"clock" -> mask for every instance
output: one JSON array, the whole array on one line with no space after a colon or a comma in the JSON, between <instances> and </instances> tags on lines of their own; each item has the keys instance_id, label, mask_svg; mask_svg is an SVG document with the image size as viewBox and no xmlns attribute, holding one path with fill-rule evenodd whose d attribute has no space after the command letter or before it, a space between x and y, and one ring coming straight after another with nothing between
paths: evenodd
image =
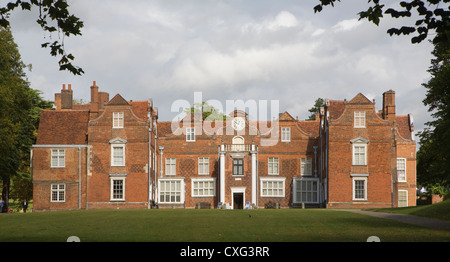
<instances>
[{"instance_id":1,"label":"clock","mask_svg":"<svg viewBox=\"0 0 450 262\"><path fill-rule=\"evenodd\" d=\"M241 117L234 117L232 121L232 125L233 129L237 130L238 131L242 130L243 128L244 130L245 124L245 120Z\"/></svg>"}]
</instances>

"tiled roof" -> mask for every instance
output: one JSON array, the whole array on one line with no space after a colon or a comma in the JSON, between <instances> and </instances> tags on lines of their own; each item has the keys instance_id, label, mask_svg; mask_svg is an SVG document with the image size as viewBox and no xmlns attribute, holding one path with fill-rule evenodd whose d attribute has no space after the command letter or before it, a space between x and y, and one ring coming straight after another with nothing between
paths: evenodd
<instances>
[{"instance_id":1,"label":"tiled roof","mask_svg":"<svg viewBox=\"0 0 450 262\"><path fill-rule=\"evenodd\" d=\"M319 135L319 129L320 121L298 121L297 124L305 133L309 134L314 137L318 137Z\"/></svg>"},{"instance_id":2,"label":"tiled roof","mask_svg":"<svg viewBox=\"0 0 450 262\"><path fill-rule=\"evenodd\" d=\"M400 116L396 116L396 120L398 133L399 133L402 138L410 140L414 138L412 138L412 133L410 127L409 120L409 116L407 115L404 115Z\"/></svg>"},{"instance_id":3,"label":"tiled roof","mask_svg":"<svg viewBox=\"0 0 450 262\"><path fill-rule=\"evenodd\" d=\"M320 121L296 121L297 126L303 131L307 134L309 134L316 138L319 134L319 127ZM167 137L172 135L172 121L162 121L158 123L158 137ZM252 121L247 124L250 126L256 126L261 134L265 134L271 130L272 122L270 121ZM215 131L221 133L224 130L217 130L215 127L214 121L213 123L206 124L202 127L209 129L211 125L211 132L207 132L210 130L204 130L206 133L211 134ZM228 121L222 121L222 127L226 128ZM179 123L175 123L175 126L184 126L182 121Z\"/></svg>"},{"instance_id":4,"label":"tiled roof","mask_svg":"<svg viewBox=\"0 0 450 262\"><path fill-rule=\"evenodd\" d=\"M89 113L88 111L84 111L66 110L68 111L42 110L41 115L36 144L48 144L61 145L82 144L86 144L87 140L86 138L88 130Z\"/></svg>"},{"instance_id":5,"label":"tiled roof","mask_svg":"<svg viewBox=\"0 0 450 262\"><path fill-rule=\"evenodd\" d=\"M335 119L339 118L342 114L345 108L345 106L344 101L340 100L329 100L328 103L328 110L330 118L331 119Z\"/></svg>"},{"instance_id":6,"label":"tiled roof","mask_svg":"<svg viewBox=\"0 0 450 262\"><path fill-rule=\"evenodd\" d=\"M129 102L132 106L132 110L134 114L138 117L142 119L148 119L148 114L147 116L148 110L148 105L149 107L148 101L131 101Z\"/></svg>"},{"instance_id":7,"label":"tiled roof","mask_svg":"<svg viewBox=\"0 0 450 262\"><path fill-rule=\"evenodd\" d=\"M161 137L166 137L171 135L172 134L172 130L171 126L172 122L168 121L160 121L162 122L157 122L157 128L158 136Z\"/></svg>"}]
</instances>

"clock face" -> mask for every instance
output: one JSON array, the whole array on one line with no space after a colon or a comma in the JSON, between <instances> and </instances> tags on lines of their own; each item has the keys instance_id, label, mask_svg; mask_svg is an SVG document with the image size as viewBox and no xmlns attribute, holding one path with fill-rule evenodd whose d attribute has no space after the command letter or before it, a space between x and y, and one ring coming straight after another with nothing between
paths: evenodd
<instances>
[{"instance_id":1,"label":"clock face","mask_svg":"<svg viewBox=\"0 0 450 262\"><path fill-rule=\"evenodd\" d=\"M242 130L245 126L245 120L243 118L239 117L235 117L232 121L232 127L236 130Z\"/></svg>"}]
</instances>

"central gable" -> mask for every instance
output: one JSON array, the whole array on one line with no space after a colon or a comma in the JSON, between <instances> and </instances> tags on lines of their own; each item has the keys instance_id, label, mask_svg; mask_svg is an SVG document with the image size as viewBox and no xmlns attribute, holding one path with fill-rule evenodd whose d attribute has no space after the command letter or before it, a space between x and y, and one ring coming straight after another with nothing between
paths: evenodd
<instances>
[{"instance_id":1,"label":"central gable","mask_svg":"<svg viewBox=\"0 0 450 262\"><path fill-rule=\"evenodd\" d=\"M284 113L280 113L279 116L279 120L284 121L295 121L295 120L286 110Z\"/></svg>"},{"instance_id":2,"label":"central gable","mask_svg":"<svg viewBox=\"0 0 450 262\"><path fill-rule=\"evenodd\" d=\"M120 94L116 94L107 104L108 105L129 105L131 104L127 102Z\"/></svg>"},{"instance_id":3,"label":"central gable","mask_svg":"<svg viewBox=\"0 0 450 262\"><path fill-rule=\"evenodd\" d=\"M354 98L347 103L348 104L373 104L373 102L371 101L365 96L361 93L358 93Z\"/></svg>"}]
</instances>

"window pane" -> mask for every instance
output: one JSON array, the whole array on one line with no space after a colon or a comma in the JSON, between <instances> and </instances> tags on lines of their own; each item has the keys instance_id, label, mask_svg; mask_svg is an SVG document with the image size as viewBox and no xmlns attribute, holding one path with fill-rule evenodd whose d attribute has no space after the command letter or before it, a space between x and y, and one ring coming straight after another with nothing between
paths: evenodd
<instances>
[{"instance_id":1,"label":"window pane","mask_svg":"<svg viewBox=\"0 0 450 262\"><path fill-rule=\"evenodd\" d=\"M113 165L117 166L121 166L124 165L124 147L122 146L113 146Z\"/></svg>"},{"instance_id":2,"label":"window pane","mask_svg":"<svg viewBox=\"0 0 450 262\"><path fill-rule=\"evenodd\" d=\"M354 112L354 127L365 127L365 112L363 111L361 112Z\"/></svg>"},{"instance_id":3,"label":"window pane","mask_svg":"<svg viewBox=\"0 0 450 262\"><path fill-rule=\"evenodd\" d=\"M181 181L160 181L160 189L161 187L160 194L160 201L164 203L173 203L180 202L181 200Z\"/></svg>"},{"instance_id":4,"label":"window pane","mask_svg":"<svg viewBox=\"0 0 450 262\"><path fill-rule=\"evenodd\" d=\"M398 158L397 161L397 175L398 181L406 181L406 159L402 158Z\"/></svg>"},{"instance_id":5,"label":"window pane","mask_svg":"<svg viewBox=\"0 0 450 262\"><path fill-rule=\"evenodd\" d=\"M123 112L113 112L113 128L123 128Z\"/></svg>"},{"instance_id":6,"label":"window pane","mask_svg":"<svg viewBox=\"0 0 450 262\"><path fill-rule=\"evenodd\" d=\"M354 191L355 199L365 199L365 180L355 180L354 183L354 187L355 193Z\"/></svg>"},{"instance_id":7,"label":"window pane","mask_svg":"<svg viewBox=\"0 0 450 262\"><path fill-rule=\"evenodd\" d=\"M295 190L294 195L295 197L294 202L297 203L317 203L318 201L318 190L317 186L318 184L317 180L313 180L309 179L307 180L297 180L295 184Z\"/></svg>"}]
</instances>

